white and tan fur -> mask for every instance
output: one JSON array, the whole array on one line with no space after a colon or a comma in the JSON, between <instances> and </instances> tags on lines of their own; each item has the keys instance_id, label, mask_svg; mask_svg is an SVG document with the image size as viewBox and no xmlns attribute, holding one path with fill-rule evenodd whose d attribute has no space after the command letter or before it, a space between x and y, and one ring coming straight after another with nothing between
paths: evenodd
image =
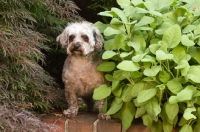
<instances>
[{"instance_id":1,"label":"white and tan fur","mask_svg":"<svg viewBox=\"0 0 200 132\"><path fill-rule=\"evenodd\" d=\"M68 56L64 64L62 76L62 79L65 85L65 93L67 101L69 106L67 110L64 110L64 115L70 118L76 116L78 112L78 98L81 97L86 103L89 111L92 110L94 103L92 99L93 90L102 84L107 84L105 79L103 73L96 71L96 67L102 62L102 60L99 54L99 50L101 52L104 41L102 36L97 28L92 25L94 24L84 21L78 22L68 24L68 25L61 34L57 37L57 41L61 43L62 47L67 50ZM103 118L105 117L100 111L99 118ZM101 109L103 101L99 103L99 109Z\"/></svg>"}]
</instances>

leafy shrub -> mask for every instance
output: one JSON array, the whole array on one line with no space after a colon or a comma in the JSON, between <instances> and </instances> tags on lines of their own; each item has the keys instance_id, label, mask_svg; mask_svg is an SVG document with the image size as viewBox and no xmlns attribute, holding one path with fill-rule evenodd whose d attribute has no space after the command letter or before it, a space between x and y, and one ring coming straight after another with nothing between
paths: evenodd
<instances>
[{"instance_id":1,"label":"leafy shrub","mask_svg":"<svg viewBox=\"0 0 200 132\"><path fill-rule=\"evenodd\" d=\"M106 0L108 1L104 0L98 0L100 1L91 0L91 4L90 4L86 7L95 11L99 9L108 10L110 10L111 7L116 6L117 6L117 4L115 0Z\"/></svg>"},{"instance_id":2,"label":"leafy shrub","mask_svg":"<svg viewBox=\"0 0 200 132\"><path fill-rule=\"evenodd\" d=\"M50 52L50 42L55 44L55 38L61 31L68 21L79 19L78 13L75 11L79 8L71 1L59 0L47 0L43 1L39 0L33 0L29 1L25 0L0 0L0 131L17 130L22 129L23 131L34 130L43 126L38 120L38 119L28 112L22 109L34 110L36 112L48 112L53 109L53 103L58 97L56 95L57 89L57 85L52 77L45 71L41 65L44 65L46 61L45 52ZM20 128L25 127L27 128Z\"/></svg>"},{"instance_id":3,"label":"leafy shrub","mask_svg":"<svg viewBox=\"0 0 200 132\"><path fill-rule=\"evenodd\" d=\"M14 100L23 103L32 103L34 107L43 111L48 111L51 105L50 105L54 97L52 91L55 90L55 83L53 78L49 76L47 72L38 63L45 64L45 56L43 51L50 51L50 46L49 41L52 40L51 43L55 42L55 39L57 35L63 28L66 24L66 20L70 21L75 20L79 17L75 9L78 9L72 1L68 1L60 0L59 1L53 0L42 1L38 0L29 1L23 0L18 1L14 0L6 1L8 0L2 0L0 3L0 46L1 47L0 52L1 69L0 70L0 92L1 98L0 102L3 103L5 99L10 101Z\"/></svg>"},{"instance_id":4,"label":"leafy shrub","mask_svg":"<svg viewBox=\"0 0 200 132\"><path fill-rule=\"evenodd\" d=\"M102 85L94 91L93 98L97 100L106 98L106 102L102 110L104 112L112 117L121 119L124 131L129 128L134 118L142 118L144 124L153 132L171 132L174 126L179 126L181 132L185 131L190 132L195 131L199 131L200 121L200 46L200 0L154 0L116 0L122 9L112 7L110 11L99 12L99 15L111 17L110 23L106 24L99 22L95 24L104 35L106 40L104 46L104 50L102 57L105 61L96 68L100 71L106 72L105 78L111 82L111 86Z\"/></svg>"}]
</instances>

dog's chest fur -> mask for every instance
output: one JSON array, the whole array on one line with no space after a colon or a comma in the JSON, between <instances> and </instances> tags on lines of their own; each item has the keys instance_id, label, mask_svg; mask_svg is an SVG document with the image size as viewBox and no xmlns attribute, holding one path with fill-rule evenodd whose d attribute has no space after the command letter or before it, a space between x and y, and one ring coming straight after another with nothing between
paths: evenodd
<instances>
[{"instance_id":1,"label":"dog's chest fur","mask_svg":"<svg viewBox=\"0 0 200 132\"><path fill-rule=\"evenodd\" d=\"M68 56L68 57L65 62L64 66L63 73L62 77L64 82L67 87L67 92L68 90L71 91L76 92L77 95L82 96L86 96L92 93L94 89L104 83L105 83L104 75L100 72L96 71L97 64L98 65L101 61L101 59L98 55L90 57L92 56L87 57L81 56Z\"/></svg>"}]
</instances>

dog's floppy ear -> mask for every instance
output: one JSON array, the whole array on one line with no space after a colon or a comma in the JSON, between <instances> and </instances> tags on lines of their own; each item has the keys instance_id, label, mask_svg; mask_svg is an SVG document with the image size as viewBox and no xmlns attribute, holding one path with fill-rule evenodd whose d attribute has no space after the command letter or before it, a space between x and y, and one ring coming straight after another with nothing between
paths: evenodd
<instances>
[{"instance_id":1,"label":"dog's floppy ear","mask_svg":"<svg viewBox=\"0 0 200 132\"><path fill-rule=\"evenodd\" d=\"M93 34L95 41L95 48L97 51L101 51L102 50L103 42L104 44L104 39L100 32L99 31L95 26L93 29Z\"/></svg>"},{"instance_id":2,"label":"dog's floppy ear","mask_svg":"<svg viewBox=\"0 0 200 132\"><path fill-rule=\"evenodd\" d=\"M57 39L55 40L61 44L63 48L67 48L68 44L68 35L66 31L66 29L56 38Z\"/></svg>"}]
</instances>

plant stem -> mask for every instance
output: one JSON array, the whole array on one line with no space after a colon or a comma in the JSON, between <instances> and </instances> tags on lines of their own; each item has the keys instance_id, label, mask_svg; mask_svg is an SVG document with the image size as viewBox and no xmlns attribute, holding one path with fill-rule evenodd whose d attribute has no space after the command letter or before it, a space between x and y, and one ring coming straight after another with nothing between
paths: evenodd
<instances>
[{"instance_id":1,"label":"plant stem","mask_svg":"<svg viewBox=\"0 0 200 132\"><path fill-rule=\"evenodd\" d=\"M168 73L169 72L172 76L174 79L175 77L171 71L170 72L169 66L167 67L166 68L165 64L161 63Z\"/></svg>"},{"instance_id":2,"label":"plant stem","mask_svg":"<svg viewBox=\"0 0 200 132\"><path fill-rule=\"evenodd\" d=\"M133 86L135 84L133 80L128 76L126 78Z\"/></svg>"}]
</instances>

